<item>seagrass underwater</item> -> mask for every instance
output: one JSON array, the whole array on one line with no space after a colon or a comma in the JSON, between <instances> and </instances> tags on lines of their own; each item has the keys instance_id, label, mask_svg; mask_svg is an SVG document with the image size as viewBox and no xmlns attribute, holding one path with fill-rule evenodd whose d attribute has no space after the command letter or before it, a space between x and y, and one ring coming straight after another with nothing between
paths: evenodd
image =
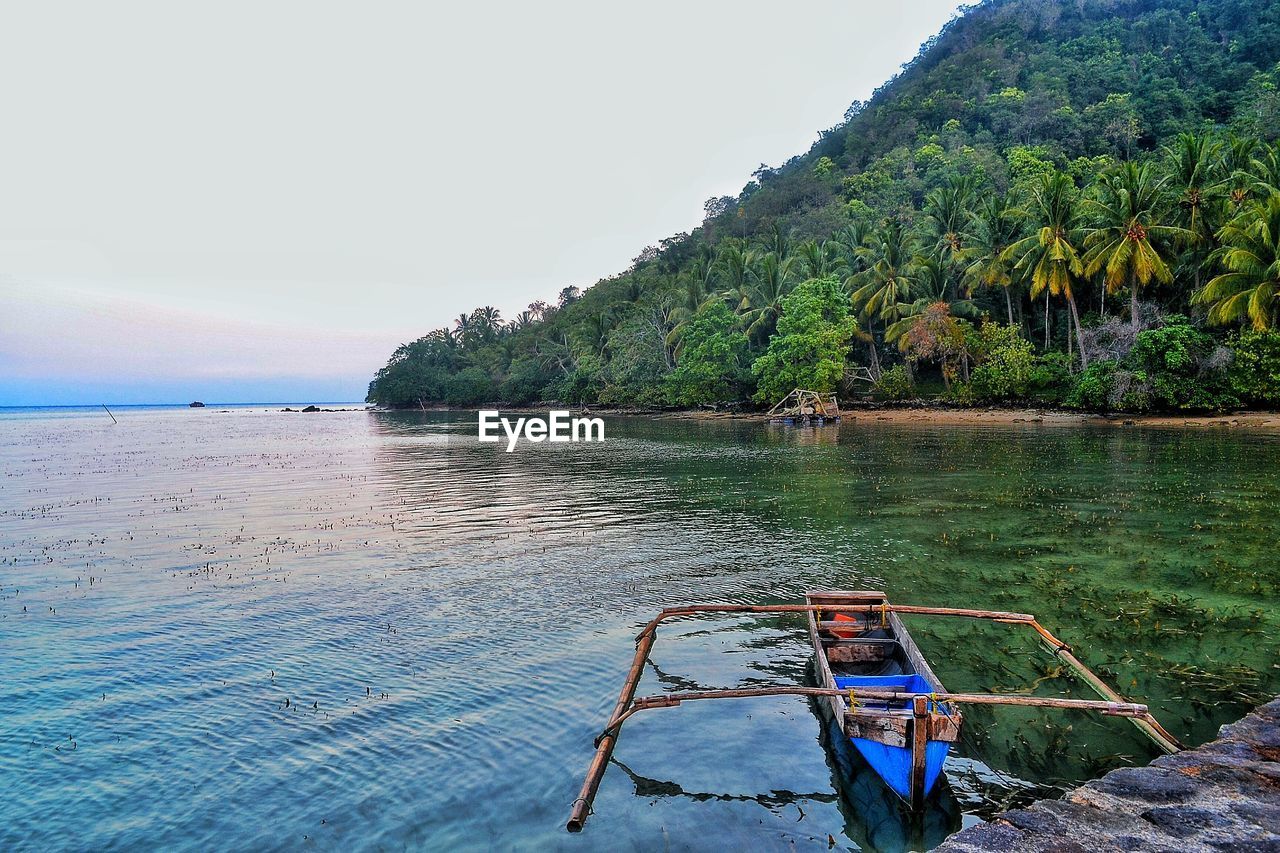
<instances>
[{"instance_id":1,"label":"seagrass underwater","mask_svg":"<svg viewBox=\"0 0 1280 853\"><path fill-rule=\"evenodd\" d=\"M568 410L550 410L546 418L534 416L511 418L503 417L499 410L480 410L478 414L478 439L482 442L500 442L504 432L507 443L506 452L513 452L521 438L536 443L546 441L554 443L604 441L604 423L601 418L573 417Z\"/></svg>"}]
</instances>

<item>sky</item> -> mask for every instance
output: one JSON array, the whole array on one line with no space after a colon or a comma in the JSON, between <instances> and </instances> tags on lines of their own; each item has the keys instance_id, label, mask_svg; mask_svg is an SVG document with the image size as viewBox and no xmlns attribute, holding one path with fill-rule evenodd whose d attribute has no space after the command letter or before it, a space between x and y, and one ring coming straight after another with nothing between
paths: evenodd
<instances>
[{"instance_id":1,"label":"sky","mask_svg":"<svg viewBox=\"0 0 1280 853\"><path fill-rule=\"evenodd\" d=\"M0 45L0 405L355 401L394 348L485 304L511 318L529 303L622 271L645 246L698 225L706 198L737 194L760 163L775 166L808 148L857 99L866 99L956 12L958 3L929 0L765 3L751 0L621 3L230 2L203 4L112 2L7 4Z\"/></svg>"}]
</instances>

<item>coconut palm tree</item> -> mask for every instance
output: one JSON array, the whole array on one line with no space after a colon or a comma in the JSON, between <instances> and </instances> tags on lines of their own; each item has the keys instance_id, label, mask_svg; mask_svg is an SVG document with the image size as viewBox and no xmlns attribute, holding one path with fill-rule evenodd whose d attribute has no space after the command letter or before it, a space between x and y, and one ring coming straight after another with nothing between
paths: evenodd
<instances>
[{"instance_id":1,"label":"coconut palm tree","mask_svg":"<svg viewBox=\"0 0 1280 853\"><path fill-rule=\"evenodd\" d=\"M862 316L892 322L899 318L898 305L912 299L912 263L915 257L916 243L914 236L897 220L890 220L870 236L860 252L867 269L850 277L853 305Z\"/></svg>"},{"instance_id":2,"label":"coconut palm tree","mask_svg":"<svg viewBox=\"0 0 1280 853\"><path fill-rule=\"evenodd\" d=\"M1254 171L1257 177L1254 188L1265 197L1273 193L1280 192L1280 139L1267 147L1258 158L1254 159Z\"/></svg>"},{"instance_id":3,"label":"coconut palm tree","mask_svg":"<svg viewBox=\"0 0 1280 853\"><path fill-rule=\"evenodd\" d=\"M970 299L949 299L949 278L944 257L936 255L918 255L913 261L911 279L911 301L900 303L897 307L900 319L887 327L885 333L885 342L900 342L920 318L927 314L932 306L941 304L946 306L948 316L977 320L982 313Z\"/></svg>"},{"instance_id":4,"label":"coconut palm tree","mask_svg":"<svg viewBox=\"0 0 1280 853\"><path fill-rule=\"evenodd\" d=\"M775 220L770 225L767 233L761 241L761 249L763 253L773 252L781 262L785 262L792 254L792 243L789 236Z\"/></svg>"},{"instance_id":5,"label":"coconut palm tree","mask_svg":"<svg viewBox=\"0 0 1280 853\"><path fill-rule=\"evenodd\" d=\"M843 276L846 268L846 263L842 255L841 246L832 239L820 242L811 239L800 243L796 248L793 256L786 260L795 262L799 277L803 279L824 278L832 275Z\"/></svg>"},{"instance_id":6,"label":"coconut palm tree","mask_svg":"<svg viewBox=\"0 0 1280 853\"><path fill-rule=\"evenodd\" d=\"M1263 201L1250 202L1241 215L1224 226L1218 236L1222 245L1216 255L1227 272L1213 278L1193 298L1193 303L1209 306L1208 319L1213 324L1226 324L1247 321L1257 330L1276 328L1280 317L1280 193L1272 193Z\"/></svg>"},{"instance_id":7,"label":"coconut palm tree","mask_svg":"<svg viewBox=\"0 0 1280 853\"><path fill-rule=\"evenodd\" d=\"M1079 344L1082 366L1088 366L1073 286L1083 274L1083 265L1078 248L1083 235L1078 222L1076 188L1071 179L1064 174L1053 172L1042 176L1031 186L1028 213L1037 226L1035 233L1016 242L1007 249L1004 257L1029 278L1031 299L1047 291L1046 304L1049 296L1062 297L1067 301Z\"/></svg>"},{"instance_id":8,"label":"coconut palm tree","mask_svg":"<svg viewBox=\"0 0 1280 853\"><path fill-rule=\"evenodd\" d=\"M834 273L841 278L847 290L851 278L866 269L866 261L863 251L872 230L865 220L856 220L846 225L830 238L826 243L837 259Z\"/></svg>"},{"instance_id":9,"label":"coconut palm tree","mask_svg":"<svg viewBox=\"0 0 1280 853\"><path fill-rule=\"evenodd\" d=\"M1010 290L1014 283L1012 263L1004 254L1017 239L1020 228L1020 211L1010 204L1006 196L992 194L985 197L972 215L968 242L966 248L969 260L962 279L969 293L979 287L998 287L1003 290L1006 302L1008 325L1015 325Z\"/></svg>"},{"instance_id":10,"label":"coconut palm tree","mask_svg":"<svg viewBox=\"0 0 1280 853\"><path fill-rule=\"evenodd\" d=\"M1210 223L1217 219L1215 202L1220 193L1217 175L1221 161L1222 143L1204 134L1183 133L1178 136L1174 144L1165 147L1164 152L1168 166L1170 187L1176 196L1177 206L1171 211L1174 222L1192 235L1183 241L1186 249L1185 264L1191 269L1195 288L1199 289L1201 272L1209 253L1213 251L1215 227Z\"/></svg>"},{"instance_id":11,"label":"coconut palm tree","mask_svg":"<svg viewBox=\"0 0 1280 853\"><path fill-rule=\"evenodd\" d=\"M1199 242L1211 239L1214 230L1209 224L1210 202L1216 194L1215 180L1220 158L1222 143L1204 134L1181 133L1174 143L1164 148L1169 171L1171 188L1176 195L1177 205L1175 216L1179 225L1192 233L1193 239Z\"/></svg>"},{"instance_id":12,"label":"coconut palm tree","mask_svg":"<svg viewBox=\"0 0 1280 853\"><path fill-rule=\"evenodd\" d=\"M860 319L873 334L876 319L888 326L900 319L901 313L899 306L912 300L912 264L916 247L915 237L898 220L890 220L866 238L866 242L858 251L865 268L846 279L846 288L851 290L851 300ZM868 346L873 376L878 378L881 370L873 336Z\"/></svg>"},{"instance_id":13,"label":"coconut palm tree","mask_svg":"<svg viewBox=\"0 0 1280 853\"><path fill-rule=\"evenodd\" d=\"M767 342L772 334L781 315L783 298L790 292L794 278L791 272L795 257L780 261L773 252L768 252L760 261L757 272L747 289L741 313L748 337L753 340Z\"/></svg>"},{"instance_id":14,"label":"coconut palm tree","mask_svg":"<svg viewBox=\"0 0 1280 853\"><path fill-rule=\"evenodd\" d=\"M1129 287L1131 322L1136 329L1140 323L1139 288L1154 283L1170 283L1173 276L1166 258L1171 253L1170 244L1176 240L1190 240L1194 235L1189 230L1167 223L1167 196L1164 192L1164 178L1158 177L1150 165L1126 162L1115 171L1102 175L1095 185L1096 194L1084 200L1082 207L1088 224L1085 230L1083 263L1085 275L1090 276L1102 272L1107 292L1113 293Z\"/></svg>"},{"instance_id":15,"label":"coconut palm tree","mask_svg":"<svg viewBox=\"0 0 1280 853\"><path fill-rule=\"evenodd\" d=\"M933 241L933 248L949 266L957 264L965 257L965 247L969 237L968 230L972 223L971 213L976 185L976 181L970 176L952 176L945 185L933 190L925 197L923 210L925 234Z\"/></svg>"},{"instance_id":16,"label":"coconut palm tree","mask_svg":"<svg viewBox=\"0 0 1280 853\"><path fill-rule=\"evenodd\" d=\"M1252 137L1232 135L1228 136L1222 148L1220 170L1221 177L1217 188L1226 197L1231 215L1238 212L1251 195L1256 186L1256 171L1260 162L1253 156L1259 145L1258 140Z\"/></svg>"},{"instance_id":17,"label":"coconut palm tree","mask_svg":"<svg viewBox=\"0 0 1280 853\"><path fill-rule=\"evenodd\" d=\"M716 261L716 279L720 286L719 297L724 299L734 310L738 310L746 296L757 260L755 252L736 239L724 240Z\"/></svg>"}]
</instances>

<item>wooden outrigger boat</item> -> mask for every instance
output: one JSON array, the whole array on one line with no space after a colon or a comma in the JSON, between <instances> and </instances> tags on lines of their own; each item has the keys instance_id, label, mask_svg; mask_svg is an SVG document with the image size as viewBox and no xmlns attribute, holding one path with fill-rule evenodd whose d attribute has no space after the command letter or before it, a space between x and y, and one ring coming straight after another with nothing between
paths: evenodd
<instances>
[{"instance_id":1,"label":"wooden outrigger boat","mask_svg":"<svg viewBox=\"0 0 1280 853\"><path fill-rule=\"evenodd\" d=\"M937 782L952 743L958 738L962 719L958 706L929 698L946 692L895 612L890 612L884 592L826 592L806 594L806 604L814 608L805 614L815 654L815 670L819 686L836 692L819 700L868 764L895 793L918 810ZM903 699L858 699L856 688L903 691ZM829 610L834 606L860 606L871 609L853 614ZM832 619L825 622L823 608L828 608Z\"/></svg>"},{"instance_id":2,"label":"wooden outrigger boat","mask_svg":"<svg viewBox=\"0 0 1280 853\"><path fill-rule=\"evenodd\" d=\"M891 789L918 811L940 778L943 763L960 730L962 716L958 707L966 704L1013 705L1083 710L1130 718L1159 748L1172 754L1183 746L1157 722L1146 705L1127 702L1074 656L1072 649L1040 625L1033 615L1010 612L891 604L880 591L828 591L807 593L804 605L692 604L663 609L636 637L636 652L611 717L595 741L596 751L566 827L571 833L583 829L623 724L639 711L676 706L688 701L789 695L812 697L829 710L841 731ZM804 614L815 653L818 686L786 685L668 693L638 698L634 696L661 621L705 614ZM986 693L953 693L946 691L912 640L898 614L975 618L1031 626L1050 649L1101 697L1103 701Z\"/></svg>"}]
</instances>

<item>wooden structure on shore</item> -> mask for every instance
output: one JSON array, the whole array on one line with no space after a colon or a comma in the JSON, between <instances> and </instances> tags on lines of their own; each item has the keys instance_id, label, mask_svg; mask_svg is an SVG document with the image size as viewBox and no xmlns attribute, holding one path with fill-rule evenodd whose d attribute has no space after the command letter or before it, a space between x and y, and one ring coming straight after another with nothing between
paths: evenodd
<instances>
[{"instance_id":1,"label":"wooden structure on shore","mask_svg":"<svg viewBox=\"0 0 1280 853\"><path fill-rule=\"evenodd\" d=\"M766 415L770 422L803 425L833 423L840 421L839 404L835 394L812 391L796 388L774 406Z\"/></svg>"},{"instance_id":2,"label":"wooden structure on shore","mask_svg":"<svg viewBox=\"0 0 1280 853\"><path fill-rule=\"evenodd\" d=\"M803 605L692 604L667 608L646 624L636 639L636 652L609 720L595 741L596 750L566 826L570 832L582 831L624 722L639 711L677 706L688 701L774 696L805 696L824 700L843 723L843 733L852 740L879 730L885 733L881 742L910 743L910 774L917 783L909 791L911 806L921 808L927 788L929 741L947 743L953 729L957 731L961 720L952 706L969 704L1008 705L1084 710L1128 718L1164 752L1173 753L1184 747L1159 724L1146 705L1127 702L1074 656L1071 648L1042 627L1032 615L1009 612L890 604L883 592L811 592ZM820 664L824 659L834 685L831 663L873 656L874 652L854 651L832 655L828 647L841 648L844 644L824 641L828 636L834 641L855 638L876 622L898 630L900 614L974 618L1030 626L1058 657L1102 697L1102 701L987 693L951 693L944 690L913 643L901 650L908 661L933 678L925 691L916 685L888 686L779 685L736 689L676 692L638 698L634 697L660 623L668 619L708 614L789 614L805 616ZM906 711L892 714L884 726L876 722L869 710Z\"/></svg>"}]
</instances>

